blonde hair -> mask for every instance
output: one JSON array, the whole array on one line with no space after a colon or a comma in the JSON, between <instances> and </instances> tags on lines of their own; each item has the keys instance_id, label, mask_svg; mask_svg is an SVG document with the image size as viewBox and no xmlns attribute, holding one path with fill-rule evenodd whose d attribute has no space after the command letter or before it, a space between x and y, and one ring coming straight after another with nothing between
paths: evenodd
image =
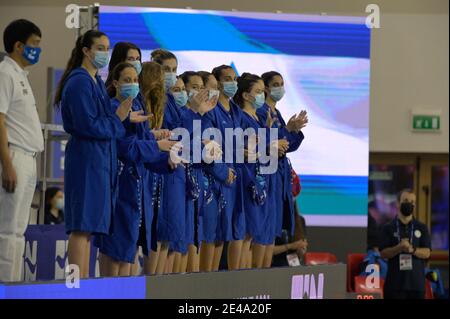
<instances>
[{"instance_id":1,"label":"blonde hair","mask_svg":"<svg viewBox=\"0 0 450 319\"><path fill-rule=\"evenodd\" d=\"M149 125L151 129L157 129L161 128L163 120L165 103L166 103L166 97L163 77L164 73L161 65L155 62L144 62L142 65L142 70L139 76L139 83L144 100L147 114L153 114L153 117L149 119Z\"/></svg>"}]
</instances>

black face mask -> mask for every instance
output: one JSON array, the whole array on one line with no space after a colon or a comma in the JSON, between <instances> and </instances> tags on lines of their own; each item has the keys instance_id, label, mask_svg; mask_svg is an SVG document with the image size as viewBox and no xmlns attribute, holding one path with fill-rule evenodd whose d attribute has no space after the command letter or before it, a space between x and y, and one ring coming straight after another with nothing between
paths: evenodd
<instances>
[{"instance_id":1,"label":"black face mask","mask_svg":"<svg viewBox=\"0 0 450 319\"><path fill-rule=\"evenodd\" d=\"M414 210L414 205L412 203L408 202L403 202L400 207L400 211L402 214L403 215L407 217L411 215L413 215L412 214Z\"/></svg>"}]
</instances>

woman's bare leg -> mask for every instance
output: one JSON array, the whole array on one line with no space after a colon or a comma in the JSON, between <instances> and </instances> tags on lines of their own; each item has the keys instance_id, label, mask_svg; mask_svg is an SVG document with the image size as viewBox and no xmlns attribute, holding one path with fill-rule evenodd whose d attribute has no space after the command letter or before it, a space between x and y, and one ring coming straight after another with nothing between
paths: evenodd
<instances>
[{"instance_id":1,"label":"woman's bare leg","mask_svg":"<svg viewBox=\"0 0 450 319\"><path fill-rule=\"evenodd\" d=\"M257 268L258 269L262 268L263 264L266 247L265 245L264 245L253 243L252 250L252 264L253 268Z\"/></svg>"},{"instance_id":2,"label":"woman's bare leg","mask_svg":"<svg viewBox=\"0 0 450 319\"><path fill-rule=\"evenodd\" d=\"M167 274L173 273L174 259L175 255L174 252L170 252L168 255L166 263L166 265L164 273Z\"/></svg>"},{"instance_id":3,"label":"woman's bare leg","mask_svg":"<svg viewBox=\"0 0 450 319\"><path fill-rule=\"evenodd\" d=\"M150 250L149 256L144 256L144 269L143 271L145 275L153 275L157 272L156 271L161 244L159 241L157 244L157 251Z\"/></svg>"},{"instance_id":4,"label":"woman's bare leg","mask_svg":"<svg viewBox=\"0 0 450 319\"><path fill-rule=\"evenodd\" d=\"M250 247L249 254L247 260L246 268L249 269L253 268L252 267L252 259L253 261L252 254L252 247Z\"/></svg>"},{"instance_id":5,"label":"woman's bare leg","mask_svg":"<svg viewBox=\"0 0 450 319\"><path fill-rule=\"evenodd\" d=\"M162 274L164 273L165 265L167 258L168 251L169 247L169 243L167 242L162 242L160 248L160 250L158 258L157 266L156 270L156 274Z\"/></svg>"},{"instance_id":6,"label":"woman's bare leg","mask_svg":"<svg viewBox=\"0 0 450 319\"><path fill-rule=\"evenodd\" d=\"M132 264L131 263L121 262L120 261L119 266L118 276L127 277L131 275L131 268Z\"/></svg>"},{"instance_id":7,"label":"woman's bare leg","mask_svg":"<svg viewBox=\"0 0 450 319\"><path fill-rule=\"evenodd\" d=\"M174 273L180 273L181 271L181 266L182 256L180 252L173 252L174 257L173 272Z\"/></svg>"},{"instance_id":8,"label":"woman's bare leg","mask_svg":"<svg viewBox=\"0 0 450 319\"><path fill-rule=\"evenodd\" d=\"M101 261L102 265L101 268L103 272L102 277L117 277L119 276L120 262L115 260L109 256L104 254L101 254Z\"/></svg>"},{"instance_id":9,"label":"woman's bare leg","mask_svg":"<svg viewBox=\"0 0 450 319\"><path fill-rule=\"evenodd\" d=\"M139 249L136 253L134 264L131 265L130 274L130 276L138 276L140 275L139 254Z\"/></svg>"},{"instance_id":10,"label":"woman's bare leg","mask_svg":"<svg viewBox=\"0 0 450 319\"><path fill-rule=\"evenodd\" d=\"M181 255L180 269L180 273L186 273L187 271L188 257L188 253L185 253L187 254Z\"/></svg>"},{"instance_id":11,"label":"woman's bare leg","mask_svg":"<svg viewBox=\"0 0 450 319\"><path fill-rule=\"evenodd\" d=\"M100 252L99 253L99 263L100 277L106 277L106 269L107 271L106 264L105 255Z\"/></svg>"},{"instance_id":12,"label":"woman's bare leg","mask_svg":"<svg viewBox=\"0 0 450 319\"><path fill-rule=\"evenodd\" d=\"M243 242L243 240L237 240L233 241L230 241L228 247L227 256L228 254L228 269L231 270L235 270L239 269L242 250Z\"/></svg>"},{"instance_id":13,"label":"woman's bare leg","mask_svg":"<svg viewBox=\"0 0 450 319\"><path fill-rule=\"evenodd\" d=\"M214 255L215 249L215 245L214 243L210 243L202 242L200 248L200 261L199 270L203 272L208 272L212 271L213 267Z\"/></svg>"},{"instance_id":14,"label":"woman's bare leg","mask_svg":"<svg viewBox=\"0 0 450 319\"><path fill-rule=\"evenodd\" d=\"M90 261L91 243L91 236L89 236L87 241L86 244L85 254L84 257L85 257L84 262L84 271L83 278L89 278L90 276Z\"/></svg>"},{"instance_id":15,"label":"woman's bare leg","mask_svg":"<svg viewBox=\"0 0 450 319\"><path fill-rule=\"evenodd\" d=\"M241 258L239 267L240 269L244 269L247 268L248 262L250 259L251 253L250 248L252 239L250 236L246 236L242 246Z\"/></svg>"},{"instance_id":16,"label":"woman's bare leg","mask_svg":"<svg viewBox=\"0 0 450 319\"><path fill-rule=\"evenodd\" d=\"M87 244L90 244L89 239L91 235L90 233L82 232L73 232L69 235L68 246L68 260L70 265L74 265L78 266L80 278L85 278L86 270L84 269L86 266L86 254L87 254L86 250ZM88 274L89 269L87 269Z\"/></svg>"},{"instance_id":17,"label":"woman's bare leg","mask_svg":"<svg viewBox=\"0 0 450 319\"><path fill-rule=\"evenodd\" d=\"M213 263L212 270L214 271L218 271L220 266L220 263L222 255L224 243L222 242L216 242L215 245Z\"/></svg>"},{"instance_id":18,"label":"woman's bare leg","mask_svg":"<svg viewBox=\"0 0 450 319\"><path fill-rule=\"evenodd\" d=\"M273 252L274 248L274 244L270 244L272 245L266 246L266 248L263 263L263 267L266 268L270 268L272 264Z\"/></svg>"},{"instance_id":19,"label":"woman's bare leg","mask_svg":"<svg viewBox=\"0 0 450 319\"><path fill-rule=\"evenodd\" d=\"M197 248L194 244L190 244L188 248L188 257L187 272L199 272L199 256Z\"/></svg>"}]
</instances>

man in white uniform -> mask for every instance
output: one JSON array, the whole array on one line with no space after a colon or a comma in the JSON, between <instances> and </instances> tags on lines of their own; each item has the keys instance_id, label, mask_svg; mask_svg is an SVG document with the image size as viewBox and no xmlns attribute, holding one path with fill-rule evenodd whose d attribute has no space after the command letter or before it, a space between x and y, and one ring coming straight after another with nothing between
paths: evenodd
<instances>
[{"instance_id":1,"label":"man in white uniform","mask_svg":"<svg viewBox=\"0 0 450 319\"><path fill-rule=\"evenodd\" d=\"M22 280L23 258L25 244L24 235L28 224L31 204L36 185L36 155L44 149L43 138L35 101L27 76L28 72L24 70L27 66L37 63L39 59L41 34L39 28L30 21L20 19L10 23L4 31L3 37L5 50L7 54L0 64L0 174L1 178L0 197L0 281L8 282Z\"/></svg>"}]
</instances>

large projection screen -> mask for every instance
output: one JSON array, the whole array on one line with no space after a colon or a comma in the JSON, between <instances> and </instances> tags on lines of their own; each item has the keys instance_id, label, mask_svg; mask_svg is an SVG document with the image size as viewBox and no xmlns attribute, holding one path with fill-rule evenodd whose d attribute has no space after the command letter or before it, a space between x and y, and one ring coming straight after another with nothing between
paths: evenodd
<instances>
[{"instance_id":1,"label":"large projection screen","mask_svg":"<svg viewBox=\"0 0 450 319\"><path fill-rule=\"evenodd\" d=\"M230 64L239 75L246 71L260 75L267 71L276 70L284 76L286 95L277 105L286 120L304 108L308 111L310 124L304 129L305 139L297 152L288 154L293 166L300 176L302 192L298 199L299 208L309 226L365 227L367 222L369 131L370 35L370 31L365 24L365 18L353 17L241 12L212 11L156 8L100 6L99 29L109 36L112 48L118 41L129 41L141 47L143 61L150 60L150 53L153 49L162 47L176 53L179 63L179 73L189 70L198 71L202 70L211 71L213 67L223 64Z\"/></svg>"}]
</instances>

